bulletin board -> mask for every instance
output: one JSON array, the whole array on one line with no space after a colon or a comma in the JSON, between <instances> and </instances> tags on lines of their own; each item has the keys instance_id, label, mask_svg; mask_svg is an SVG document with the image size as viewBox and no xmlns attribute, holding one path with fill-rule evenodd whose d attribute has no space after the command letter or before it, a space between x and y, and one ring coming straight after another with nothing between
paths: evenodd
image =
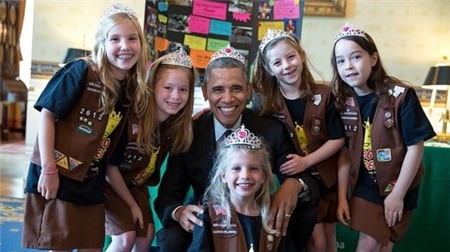
<instances>
[{"instance_id":1,"label":"bulletin board","mask_svg":"<svg viewBox=\"0 0 450 252\"><path fill-rule=\"evenodd\" d=\"M282 29L292 32L300 39L303 15L304 0L250 0L218 1L196 0L147 0L146 4L144 28L150 48L150 57L152 61L169 52L184 48L192 58L194 66L200 70L205 68L214 52L228 45L238 50L245 57L248 68L252 64L257 54L260 41L268 28Z\"/></svg>"}]
</instances>

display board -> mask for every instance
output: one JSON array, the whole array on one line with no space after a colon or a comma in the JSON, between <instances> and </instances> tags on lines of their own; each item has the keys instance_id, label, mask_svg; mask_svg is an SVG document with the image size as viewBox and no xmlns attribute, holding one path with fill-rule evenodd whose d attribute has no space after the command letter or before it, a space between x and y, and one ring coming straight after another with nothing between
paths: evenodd
<instances>
[{"instance_id":1,"label":"display board","mask_svg":"<svg viewBox=\"0 0 450 252\"><path fill-rule=\"evenodd\" d=\"M237 49L246 59L249 67L255 58L258 51L258 47L261 40L268 28L282 29L292 32L300 39L302 24L304 0L269 0L258 1L246 0L236 1L178 0L168 0L164 1L154 0L146 0L146 7L144 28L150 48L151 61L169 52L182 48L186 50L192 58L194 66L198 69L204 69L209 62L211 54L219 49L229 45Z\"/></svg>"}]
</instances>

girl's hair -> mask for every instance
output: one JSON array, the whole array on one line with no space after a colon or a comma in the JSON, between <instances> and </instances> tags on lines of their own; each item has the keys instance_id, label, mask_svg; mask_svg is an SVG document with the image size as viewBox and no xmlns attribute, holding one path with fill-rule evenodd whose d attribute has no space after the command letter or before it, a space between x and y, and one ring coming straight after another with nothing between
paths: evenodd
<instances>
[{"instance_id":1,"label":"girl's hair","mask_svg":"<svg viewBox=\"0 0 450 252\"><path fill-rule=\"evenodd\" d=\"M268 51L273 48L281 42L287 43L299 53L305 60L303 63L303 70L301 74L301 84L299 88L301 91L301 98L308 97L313 98L313 95L311 91L311 86L316 84L308 65L309 60L307 57L305 52L297 39L292 34L291 37L280 37L273 40L264 47L264 51L259 51L255 60L256 64L253 76L253 87L257 95L261 96L260 115L269 115L280 111L283 105L284 99L278 86L278 81L276 77L270 74L270 69L269 62L267 62L266 55Z\"/></svg>"},{"instance_id":2,"label":"girl's hair","mask_svg":"<svg viewBox=\"0 0 450 252\"><path fill-rule=\"evenodd\" d=\"M157 117L157 109L155 97L155 84L162 78L165 69L175 69L186 74L189 80L189 97L185 106L176 114L171 116L167 119L170 123L170 135L172 140L171 155L186 151L189 147L193 139L192 124L191 118L192 118L194 98L195 81L197 80L197 72L194 67L190 68L175 65L161 64L163 58L160 58L154 62L147 74L147 83L151 94L148 99L149 105L144 115L141 117L139 126L138 141L147 153L152 152L160 145L159 124Z\"/></svg>"},{"instance_id":3,"label":"girl's hair","mask_svg":"<svg viewBox=\"0 0 450 252\"><path fill-rule=\"evenodd\" d=\"M150 93L145 81L146 64L148 60L147 45L143 30L136 17L130 13L120 12L109 15L103 18L96 32L94 47L91 54L88 59L98 70L99 77L104 86L101 98L100 111L107 114L111 111L119 98L122 86L125 85L127 98L133 102L133 109L138 116L142 116L147 108L147 103ZM108 62L105 45L110 31L114 26L126 20L131 20L134 24L140 40L141 50L138 61L129 71L125 84L121 84L122 82L115 79L111 72L112 65Z\"/></svg>"},{"instance_id":4,"label":"girl's hair","mask_svg":"<svg viewBox=\"0 0 450 252\"><path fill-rule=\"evenodd\" d=\"M265 177L264 181L260 188L256 193L254 201L255 207L261 209L262 222L265 230L270 233L276 232L268 226L268 222L270 203L270 189L272 189L274 185L274 181L271 169L270 156L267 146L263 143L261 143L261 148L257 149L237 148L221 146L219 147L216 159L211 174L209 184L205 191L204 198L204 203L210 202L219 204L226 210L227 214L225 221L227 227L229 226L231 218L231 210L232 206L230 200L230 191L226 182L223 182L222 175L230 168L229 164L231 160L235 158L236 153L241 152L249 154L257 155L263 172Z\"/></svg>"},{"instance_id":5,"label":"girl's hair","mask_svg":"<svg viewBox=\"0 0 450 252\"><path fill-rule=\"evenodd\" d=\"M341 40L343 39L355 42L357 44L371 56L372 56L376 53L378 56L376 64L374 65L367 81L368 87L376 93L378 99L382 97L388 97L389 93L389 84L392 84L404 86L406 84L393 76L389 76L385 70L382 64L381 58L375 43L371 36L367 33L364 34L366 38L359 36L347 36L340 39ZM331 62L333 69L333 75L331 83L331 87L336 99L336 105L339 111L344 107L346 97L350 96L354 93L352 87L346 84L344 80L340 77L336 61L335 51L336 43L340 40L337 40L334 44L331 57Z\"/></svg>"}]
</instances>

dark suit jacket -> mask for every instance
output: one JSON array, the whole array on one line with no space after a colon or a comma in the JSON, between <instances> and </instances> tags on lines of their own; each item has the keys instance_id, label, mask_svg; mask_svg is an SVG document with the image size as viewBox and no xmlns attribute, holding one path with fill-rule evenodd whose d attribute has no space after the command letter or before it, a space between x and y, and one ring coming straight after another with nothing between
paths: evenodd
<instances>
[{"instance_id":1,"label":"dark suit jacket","mask_svg":"<svg viewBox=\"0 0 450 252\"><path fill-rule=\"evenodd\" d=\"M167 167L158 190L158 195L154 202L156 212L161 221L163 227L171 220L171 213L177 207L185 203L196 204L201 204L203 194L209 181L209 174L213 166L216 149L216 145L213 118L213 113L210 112L201 116L198 120L194 122L194 138L191 147L187 152L174 156L169 157ZM274 118L266 118L260 117L254 112L246 108L243 112L241 123L258 137L262 137L270 149L272 160L273 173L276 174L281 183L287 178L279 172L279 167L287 160L286 157L289 153L295 153L295 150L284 126L281 122ZM183 202L191 185L193 189L193 196L189 202ZM299 175L307 184L314 183L313 179L306 174Z\"/></svg>"}]
</instances>

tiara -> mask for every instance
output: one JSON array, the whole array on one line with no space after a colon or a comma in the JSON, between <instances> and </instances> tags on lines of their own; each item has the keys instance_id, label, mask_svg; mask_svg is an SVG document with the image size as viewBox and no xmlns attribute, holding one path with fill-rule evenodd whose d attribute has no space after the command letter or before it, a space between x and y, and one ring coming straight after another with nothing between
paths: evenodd
<instances>
[{"instance_id":1,"label":"tiara","mask_svg":"<svg viewBox=\"0 0 450 252\"><path fill-rule=\"evenodd\" d=\"M190 68L194 67L193 66L191 59L184 50L181 49L162 56L161 64L172 65L180 66Z\"/></svg>"},{"instance_id":2,"label":"tiara","mask_svg":"<svg viewBox=\"0 0 450 252\"><path fill-rule=\"evenodd\" d=\"M336 42L340 39L349 36L357 36L365 38L367 41L367 38L364 31L355 26L352 25L347 22L339 31L335 37L334 42Z\"/></svg>"},{"instance_id":3,"label":"tiara","mask_svg":"<svg viewBox=\"0 0 450 252\"><path fill-rule=\"evenodd\" d=\"M113 3L111 6L106 9L101 19L100 23L104 21L107 18L117 13L124 13L135 18L137 16L135 11L128 7L122 4L118 3Z\"/></svg>"},{"instance_id":4,"label":"tiara","mask_svg":"<svg viewBox=\"0 0 450 252\"><path fill-rule=\"evenodd\" d=\"M229 135L225 140L225 147L243 148L252 149L259 149L261 146L261 140L242 125L242 126Z\"/></svg>"},{"instance_id":5,"label":"tiara","mask_svg":"<svg viewBox=\"0 0 450 252\"><path fill-rule=\"evenodd\" d=\"M231 58L236 59L243 63L245 66L245 60L244 56L235 49L232 47L228 46L219 50L211 55L211 61L222 58Z\"/></svg>"},{"instance_id":6,"label":"tiara","mask_svg":"<svg viewBox=\"0 0 450 252\"><path fill-rule=\"evenodd\" d=\"M262 52L263 52L266 46L275 39L280 38L286 37L289 38L295 42L296 42L290 33L286 31L282 30L275 29L271 29L269 28L266 32L259 46L259 50Z\"/></svg>"}]
</instances>

